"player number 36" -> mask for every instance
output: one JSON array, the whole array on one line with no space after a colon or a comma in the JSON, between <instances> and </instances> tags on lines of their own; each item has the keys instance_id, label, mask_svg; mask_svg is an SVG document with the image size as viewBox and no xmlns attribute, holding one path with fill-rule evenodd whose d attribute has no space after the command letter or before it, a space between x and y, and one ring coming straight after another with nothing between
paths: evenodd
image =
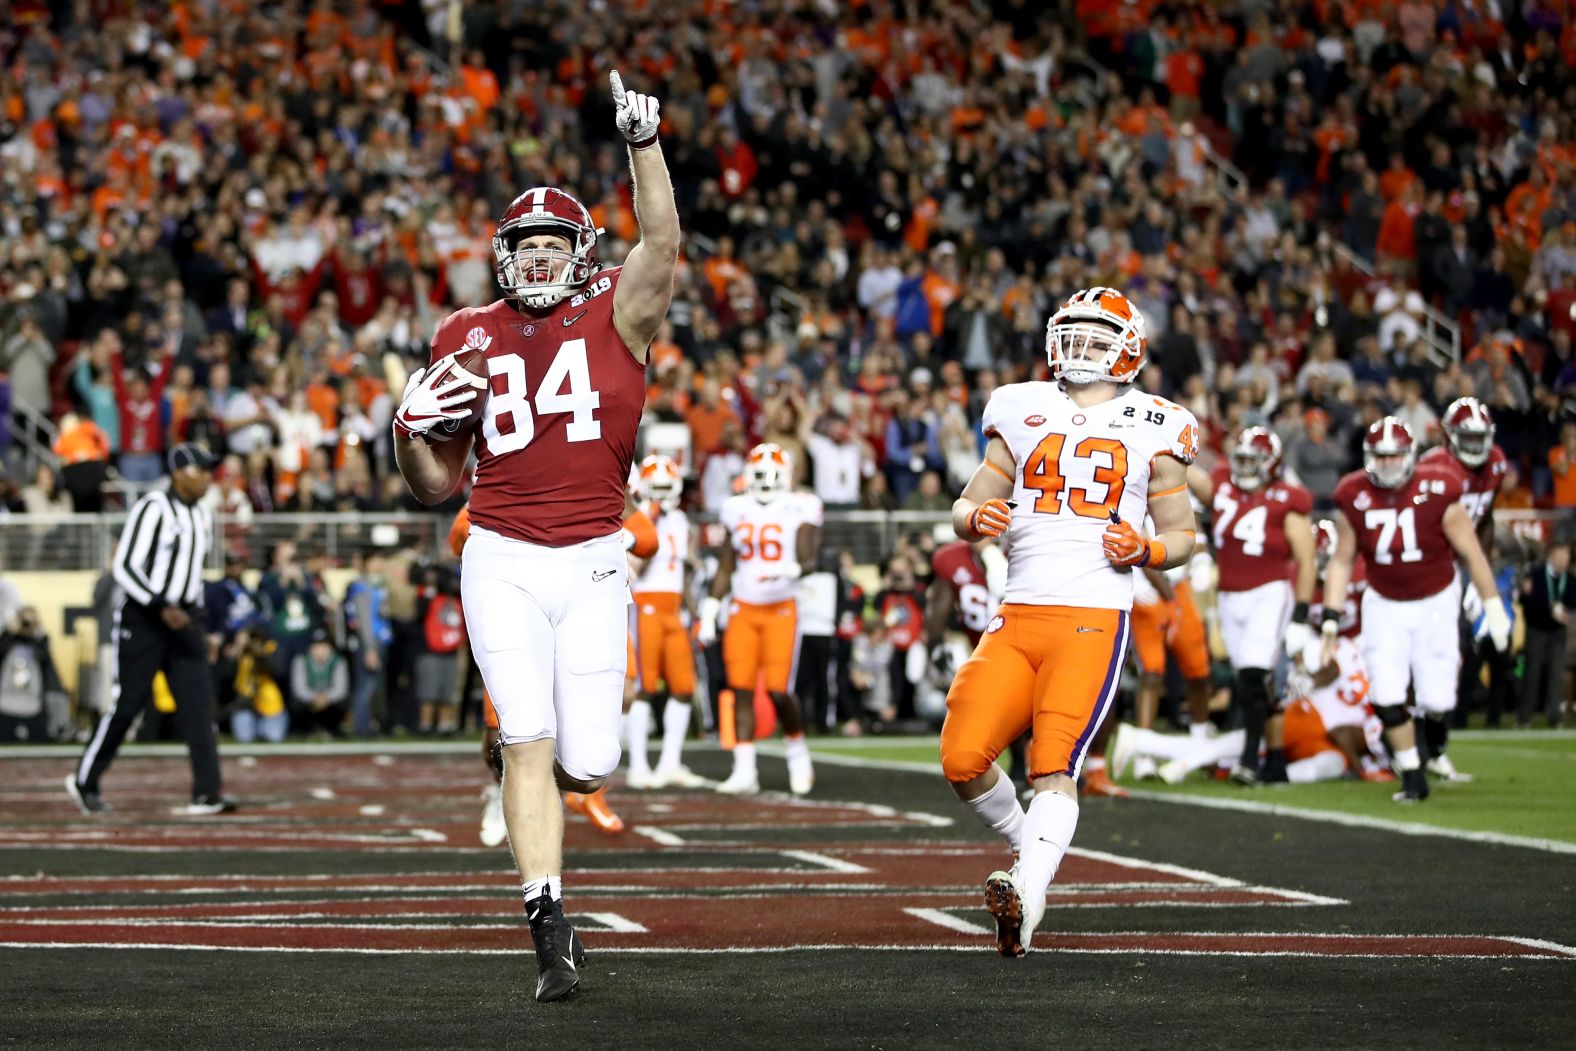
<instances>
[{"instance_id":1,"label":"player number 36","mask_svg":"<svg viewBox=\"0 0 1576 1051\"><path fill-rule=\"evenodd\" d=\"M600 407L600 393L591 387L586 340L578 338L563 342L543 376L533 402L528 393L524 361L514 354L491 357L487 362L490 377L504 377L503 390L495 382L485 410L482 428L489 452L496 456L523 449L535 436L535 418L555 414L571 414L564 433L568 442L594 441L601 439L601 425L593 413Z\"/></svg>"}]
</instances>

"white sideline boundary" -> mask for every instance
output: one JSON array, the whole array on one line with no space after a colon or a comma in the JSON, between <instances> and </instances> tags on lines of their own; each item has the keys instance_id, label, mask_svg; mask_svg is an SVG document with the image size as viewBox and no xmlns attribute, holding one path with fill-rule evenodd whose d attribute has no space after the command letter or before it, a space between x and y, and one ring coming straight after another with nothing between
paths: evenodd
<instances>
[{"instance_id":1,"label":"white sideline boundary","mask_svg":"<svg viewBox=\"0 0 1576 1051\"><path fill-rule=\"evenodd\" d=\"M1401 835L1446 838L1486 845L1507 846L1565 855L1576 855L1576 843L1487 831L1465 830L1322 810L1249 800L1228 799L1184 793L1164 793L1129 787L1132 798L1146 801L1293 818L1342 826L1385 831ZM814 762L832 765L879 768L941 777L939 764L813 753ZM761 747L762 754L772 754L767 748Z\"/></svg>"}]
</instances>

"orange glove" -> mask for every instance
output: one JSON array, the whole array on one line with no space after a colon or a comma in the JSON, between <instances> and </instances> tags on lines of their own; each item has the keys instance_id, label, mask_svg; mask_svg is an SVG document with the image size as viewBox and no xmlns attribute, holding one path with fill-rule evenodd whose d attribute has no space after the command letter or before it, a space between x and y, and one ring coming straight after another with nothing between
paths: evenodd
<instances>
[{"instance_id":1,"label":"orange glove","mask_svg":"<svg viewBox=\"0 0 1576 1051\"><path fill-rule=\"evenodd\" d=\"M1102 537L1105 555L1112 564L1118 566L1138 567L1163 562L1166 554L1164 545L1155 540L1143 537L1128 523L1121 520L1113 510L1111 520Z\"/></svg>"},{"instance_id":2,"label":"orange glove","mask_svg":"<svg viewBox=\"0 0 1576 1051\"><path fill-rule=\"evenodd\" d=\"M994 538L999 537L1006 532L1010 525L1011 517L1011 509L1007 502L1001 499L991 498L979 505L969 517L968 524L971 530L982 537Z\"/></svg>"}]
</instances>

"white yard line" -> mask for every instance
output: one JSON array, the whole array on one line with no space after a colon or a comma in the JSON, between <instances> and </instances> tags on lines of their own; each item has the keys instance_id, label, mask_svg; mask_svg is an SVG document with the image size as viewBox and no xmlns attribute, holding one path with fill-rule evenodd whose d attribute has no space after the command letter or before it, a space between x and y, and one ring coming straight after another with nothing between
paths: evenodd
<instances>
[{"instance_id":1,"label":"white yard line","mask_svg":"<svg viewBox=\"0 0 1576 1051\"><path fill-rule=\"evenodd\" d=\"M1525 848L1552 853L1576 855L1576 843L1487 831L1464 830L1325 810L1320 810L1242 799L1231 799L1182 793L1165 793L1130 788L1133 799L1214 809L1293 818L1343 826L1380 830L1408 836L1431 836L1484 844Z\"/></svg>"},{"instance_id":2,"label":"white yard line","mask_svg":"<svg viewBox=\"0 0 1576 1051\"><path fill-rule=\"evenodd\" d=\"M847 874L863 874L873 872L870 868L822 853L804 850L784 850L779 852L785 857L819 866L829 871Z\"/></svg>"},{"instance_id":3,"label":"white yard line","mask_svg":"<svg viewBox=\"0 0 1576 1051\"><path fill-rule=\"evenodd\" d=\"M902 909L905 913L955 932L967 935L989 935L995 932L991 929L979 924L972 923L941 909L910 907Z\"/></svg>"}]
</instances>

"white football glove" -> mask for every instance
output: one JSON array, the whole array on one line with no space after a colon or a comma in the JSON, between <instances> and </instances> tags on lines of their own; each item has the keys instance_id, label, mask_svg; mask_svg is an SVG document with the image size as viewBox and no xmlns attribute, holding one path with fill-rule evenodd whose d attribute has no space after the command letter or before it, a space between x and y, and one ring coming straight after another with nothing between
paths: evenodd
<instances>
[{"instance_id":1,"label":"white football glove","mask_svg":"<svg viewBox=\"0 0 1576 1051\"><path fill-rule=\"evenodd\" d=\"M721 602L718 598L708 595L702 599L698 613L697 641L703 646L713 645L717 638L717 623L721 610Z\"/></svg>"},{"instance_id":2,"label":"white football glove","mask_svg":"<svg viewBox=\"0 0 1576 1051\"><path fill-rule=\"evenodd\" d=\"M659 113L660 101L655 97L625 89L619 71L611 70L609 78L614 103L616 108L615 123L632 149L644 149L656 143L660 121Z\"/></svg>"},{"instance_id":3,"label":"white football glove","mask_svg":"<svg viewBox=\"0 0 1576 1051\"><path fill-rule=\"evenodd\" d=\"M1483 629L1490 639L1496 650L1505 653L1509 652L1512 623L1503 603L1496 594L1493 599L1484 603L1483 614Z\"/></svg>"},{"instance_id":4,"label":"white football glove","mask_svg":"<svg viewBox=\"0 0 1576 1051\"><path fill-rule=\"evenodd\" d=\"M1288 657L1296 657L1302 654L1314 637L1314 631L1307 623L1288 623L1284 638L1284 648Z\"/></svg>"},{"instance_id":5,"label":"white football glove","mask_svg":"<svg viewBox=\"0 0 1576 1051\"><path fill-rule=\"evenodd\" d=\"M394 420L396 431L407 437L421 435L437 440L447 440L453 436L432 429L444 421L464 419L470 411L466 408L487 386L487 380L472 374L458 365L450 354L426 369L417 369L409 378Z\"/></svg>"},{"instance_id":6,"label":"white football glove","mask_svg":"<svg viewBox=\"0 0 1576 1051\"><path fill-rule=\"evenodd\" d=\"M1484 611L1484 601L1474 584L1468 582L1462 591L1462 611L1469 622L1476 622L1482 615Z\"/></svg>"}]
</instances>

